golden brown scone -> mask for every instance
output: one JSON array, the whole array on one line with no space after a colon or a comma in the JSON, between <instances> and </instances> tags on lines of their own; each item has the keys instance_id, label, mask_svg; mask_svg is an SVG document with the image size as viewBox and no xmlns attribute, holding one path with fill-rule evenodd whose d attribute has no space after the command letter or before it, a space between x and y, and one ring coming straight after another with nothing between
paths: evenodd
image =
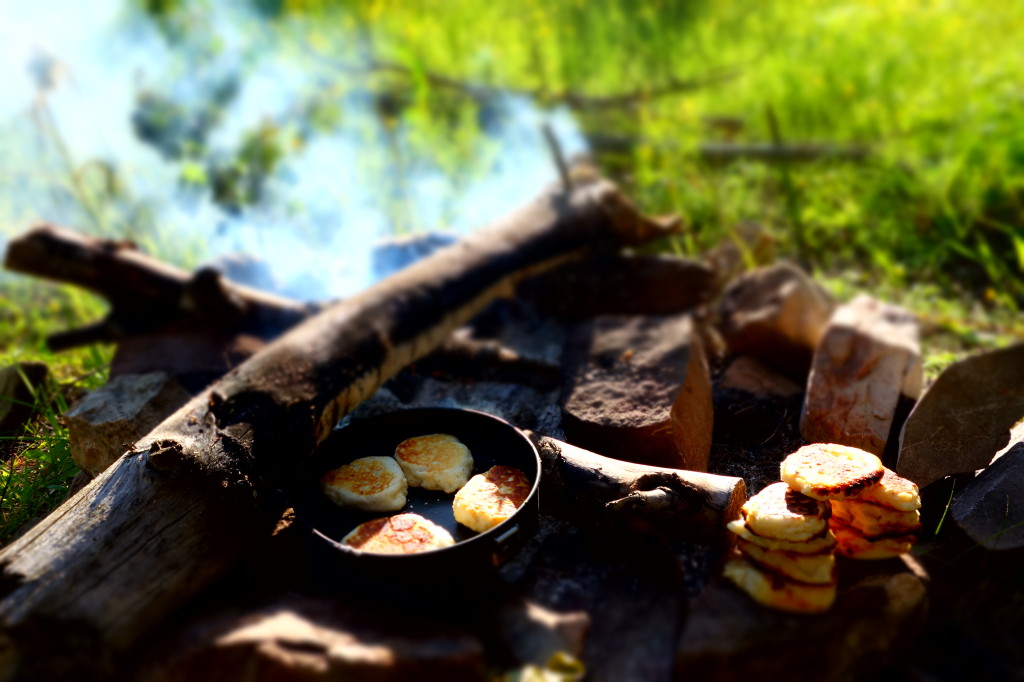
<instances>
[{"instance_id":1,"label":"golden brown scone","mask_svg":"<svg viewBox=\"0 0 1024 682\"><path fill-rule=\"evenodd\" d=\"M767 549L804 554L815 554L831 551L835 547L836 539L829 529L825 529L818 535L807 540L797 541L791 541L765 537L758 535L749 529L743 520L735 520L727 524L727 528L742 540Z\"/></svg>"},{"instance_id":2,"label":"golden brown scone","mask_svg":"<svg viewBox=\"0 0 1024 682\"><path fill-rule=\"evenodd\" d=\"M431 434L408 439L399 444L396 449L395 457L407 477L409 486L422 487L428 490L441 490L447 493L455 492L467 483L473 468L473 459L468 448L455 437L448 434Z\"/></svg>"},{"instance_id":3,"label":"golden brown scone","mask_svg":"<svg viewBox=\"0 0 1024 682\"><path fill-rule=\"evenodd\" d=\"M766 549L750 542L738 540L737 547L747 560L759 568L777 573L786 578L809 584L835 584L835 559L831 549L815 554L805 554Z\"/></svg>"},{"instance_id":4,"label":"golden brown scone","mask_svg":"<svg viewBox=\"0 0 1024 682\"><path fill-rule=\"evenodd\" d=\"M866 537L899 534L914 534L921 528L919 511L899 511L880 505L855 499L842 501L837 500L832 502L832 513L836 521L852 527Z\"/></svg>"},{"instance_id":5,"label":"golden brown scone","mask_svg":"<svg viewBox=\"0 0 1024 682\"><path fill-rule=\"evenodd\" d=\"M753 533L768 538L791 541L805 541L818 536L827 530L827 520L831 511L828 503L806 497L791 489L784 483L780 482L768 486L747 501L741 508L741 514L747 526Z\"/></svg>"},{"instance_id":6,"label":"golden brown scone","mask_svg":"<svg viewBox=\"0 0 1024 682\"><path fill-rule=\"evenodd\" d=\"M406 513L373 520L361 524L343 538L342 543L365 552L385 554L412 554L454 545L454 539L446 529L417 514Z\"/></svg>"},{"instance_id":7,"label":"golden brown scone","mask_svg":"<svg viewBox=\"0 0 1024 682\"><path fill-rule=\"evenodd\" d=\"M492 468L485 473L474 476L456 493L453 503L454 520L478 532L483 532L501 523L513 515L523 503L529 494L531 486L525 474L517 468L499 465Z\"/></svg>"},{"instance_id":8,"label":"golden brown scone","mask_svg":"<svg viewBox=\"0 0 1024 682\"><path fill-rule=\"evenodd\" d=\"M917 538L910 534L891 536L881 536L867 537L854 528L835 520L831 520L831 528L837 539L836 553L842 556L853 559L883 559L896 557L910 551Z\"/></svg>"},{"instance_id":9,"label":"golden brown scone","mask_svg":"<svg viewBox=\"0 0 1024 682\"><path fill-rule=\"evenodd\" d=\"M406 504L408 485L404 474L396 461L392 457L372 456L358 459L324 474L321 478L321 487L329 499L340 506L368 511L398 511Z\"/></svg>"},{"instance_id":10,"label":"golden brown scone","mask_svg":"<svg viewBox=\"0 0 1024 682\"><path fill-rule=\"evenodd\" d=\"M918 486L913 482L899 476L888 468L884 468L884 475L877 484L864 489L857 498L859 501L870 502L906 512L912 512L920 509L921 503Z\"/></svg>"},{"instance_id":11,"label":"golden brown scone","mask_svg":"<svg viewBox=\"0 0 1024 682\"><path fill-rule=\"evenodd\" d=\"M723 572L724 576L760 604L776 609L798 613L819 613L827 610L835 600L836 592L836 583L825 585L812 585L783 579L779 576L760 570L748 561L740 557L733 557L726 562Z\"/></svg>"},{"instance_id":12,"label":"golden brown scone","mask_svg":"<svg viewBox=\"0 0 1024 682\"><path fill-rule=\"evenodd\" d=\"M821 500L854 498L868 487L878 482L883 476L884 470L880 460L875 455L853 447L836 444L815 443L802 447L783 461L780 468L781 480L797 491L809 497Z\"/></svg>"}]
</instances>

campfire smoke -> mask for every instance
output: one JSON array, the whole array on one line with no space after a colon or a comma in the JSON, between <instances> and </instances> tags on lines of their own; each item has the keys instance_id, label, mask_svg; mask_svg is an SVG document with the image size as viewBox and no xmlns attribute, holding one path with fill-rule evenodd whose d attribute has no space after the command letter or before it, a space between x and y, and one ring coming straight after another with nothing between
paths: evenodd
<instances>
[{"instance_id":1,"label":"campfire smoke","mask_svg":"<svg viewBox=\"0 0 1024 682\"><path fill-rule=\"evenodd\" d=\"M0 125L13 165L0 179L0 191L12 201L0 209L0 221L13 233L42 218L102 237L130 237L165 260L189 268L208 262L220 266L240 253L270 268L269 275L241 282L307 301L349 296L377 281L370 256L378 242L396 235L435 229L461 236L529 199L540 184L558 177L539 127L547 121L568 156L587 151L583 138L566 108L544 111L523 95L499 96L478 114L479 136L466 164L440 160L416 141L423 133L402 119L381 117L365 67L375 56L355 49L325 58L303 44L302 26L270 34L259 18L238 7L214 9L184 37L167 37L151 19L125 12L119 2L94 2L73 21L53 21L52 13L27 7L20 13L16 37L0 27L0 62L13 66L5 99L0 105ZM268 135L284 154L263 180L256 200L234 207L215 200L215 169L236 163L240 147L253 135ZM182 121L166 135L193 136L207 154L180 150L181 140L146 140L140 101L163 101ZM338 112L335 125L313 131L301 111L314 100ZM338 35L331 43L359 46L358 36ZM219 53L207 49L218 42L224 45Z\"/></svg>"}]
</instances>

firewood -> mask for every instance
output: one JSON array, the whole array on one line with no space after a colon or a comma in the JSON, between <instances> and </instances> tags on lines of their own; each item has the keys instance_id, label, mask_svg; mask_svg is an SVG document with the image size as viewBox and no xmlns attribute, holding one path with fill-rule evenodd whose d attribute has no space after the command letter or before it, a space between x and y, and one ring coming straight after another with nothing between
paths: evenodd
<instances>
[{"instance_id":1,"label":"firewood","mask_svg":"<svg viewBox=\"0 0 1024 682\"><path fill-rule=\"evenodd\" d=\"M58 351L90 343L114 341L159 327L188 325L190 321L203 326L228 327L261 335L276 335L309 316L312 308L300 303L228 282L213 269L201 269L193 275L144 254L132 242L101 240L50 224L40 224L9 243L4 264L8 270L73 284L103 296L111 303L111 312L105 319L84 328L56 334L49 338L50 349Z\"/></svg>"},{"instance_id":2,"label":"firewood","mask_svg":"<svg viewBox=\"0 0 1024 682\"><path fill-rule=\"evenodd\" d=\"M543 312L563 318L578 319L606 314L629 315L667 315L692 309L709 301L716 292L716 274L710 267L697 261L666 255L616 255L610 258L598 258L570 263L524 282L518 295L536 304Z\"/></svg>"},{"instance_id":3,"label":"firewood","mask_svg":"<svg viewBox=\"0 0 1024 682\"><path fill-rule=\"evenodd\" d=\"M521 279L599 245L611 248L644 242L667 233L676 222L643 218L613 184L599 180L567 192L553 190L489 227L301 323L183 406L74 497L0 554L0 677L62 679L72 670L79 680L110 674L116 657L235 562L256 537L268 533L280 509L274 493L344 415L407 364L436 348L450 333L495 298L510 294Z\"/></svg>"},{"instance_id":4,"label":"firewood","mask_svg":"<svg viewBox=\"0 0 1024 682\"><path fill-rule=\"evenodd\" d=\"M465 381L488 381L510 383L531 387L541 390L550 390L559 386L560 372L558 365L524 357L495 339L476 339L463 329L450 336L437 350L415 364L416 373L444 380Z\"/></svg>"},{"instance_id":5,"label":"firewood","mask_svg":"<svg viewBox=\"0 0 1024 682\"><path fill-rule=\"evenodd\" d=\"M740 508L746 500L746 488L742 478L644 465L612 459L545 436L531 434L542 459L542 505L547 513L564 518L573 518L591 523L596 520L645 534L721 545L729 539L725 524L738 517Z\"/></svg>"}]
</instances>

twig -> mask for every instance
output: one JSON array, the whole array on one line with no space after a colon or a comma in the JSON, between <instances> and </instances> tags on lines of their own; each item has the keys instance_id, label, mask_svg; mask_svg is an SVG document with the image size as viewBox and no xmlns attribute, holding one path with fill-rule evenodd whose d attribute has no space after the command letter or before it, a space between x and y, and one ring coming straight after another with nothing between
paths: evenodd
<instances>
[{"instance_id":1,"label":"twig","mask_svg":"<svg viewBox=\"0 0 1024 682\"><path fill-rule=\"evenodd\" d=\"M806 162L824 159L830 159L852 161L865 161L871 154L871 150L863 146L842 146L826 143L723 143L711 142L700 144L699 149L700 156L707 161L724 163L745 159L750 159L768 162Z\"/></svg>"},{"instance_id":2,"label":"twig","mask_svg":"<svg viewBox=\"0 0 1024 682\"><path fill-rule=\"evenodd\" d=\"M109 316L101 320L83 327L55 333L48 336L46 340L51 352L56 353L82 346L97 343L107 343L119 340L123 335L121 328Z\"/></svg>"},{"instance_id":3,"label":"twig","mask_svg":"<svg viewBox=\"0 0 1024 682\"><path fill-rule=\"evenodd\" d=\"M560 176L563 188L567 192L571 192L573 188L568 166L561 146L553 130L548 122L544 122L541 127L542 132L546 141Z\"/></svg>"},{"instance_id":4,"label":"twig","mask_svg":"<svg viewBox=\"0 0 1024 682\"><path fill-rule=\"evenodd\" d=\"M696 154L709 163L729 163L745 159L773 163L810 162L823 159L856 162L866 161L873 154L869 146L852 145L846 146L825 142L715 142L699 143ZM587 140L595 153L630 153L637 147L643 145L664 149L682 149L683 145L673 141L648 139L640 136L602 133L587 134Z\"/></svg>"}]
</instances>

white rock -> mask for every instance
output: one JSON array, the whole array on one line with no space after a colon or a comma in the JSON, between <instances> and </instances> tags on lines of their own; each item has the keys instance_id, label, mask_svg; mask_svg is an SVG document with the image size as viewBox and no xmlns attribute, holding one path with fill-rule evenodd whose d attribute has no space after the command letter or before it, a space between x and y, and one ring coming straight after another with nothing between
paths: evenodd
<instances>
[{"instance_id":1,"label":"white rock","mask_svg":"<svg viewBox=\"0 0 1024 682\"><path fill-rule=\"evenodd\" d=\"M810 442L833 442L860 448L878 455L883 453L901 397L916 399L922 392L923 370L919 342L919 326L913 315L901 308L862 295L836 310L815 352L800 423L801 435Z\"/></svg>"}]
</instances>

